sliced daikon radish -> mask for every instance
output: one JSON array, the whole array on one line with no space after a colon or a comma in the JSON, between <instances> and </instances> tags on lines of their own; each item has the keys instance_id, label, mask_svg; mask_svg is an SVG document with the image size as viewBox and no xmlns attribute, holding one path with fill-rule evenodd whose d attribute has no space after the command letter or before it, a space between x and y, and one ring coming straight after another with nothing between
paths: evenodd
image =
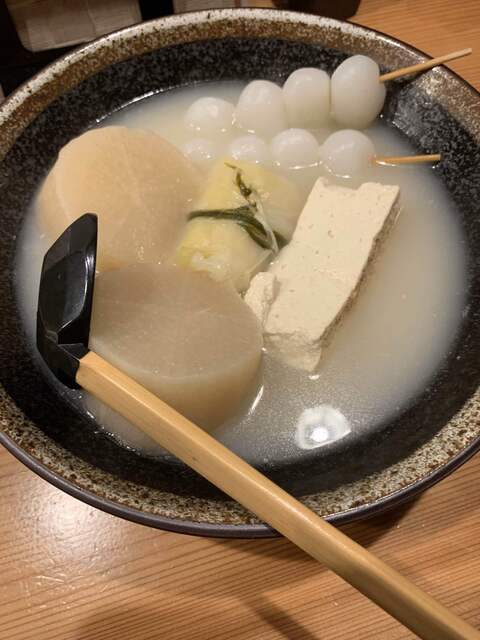
<instances>
[{"instance_id":1,"label":"sliced daikon radish","mask_svg":"<svg viewBox=\"0 0 480 640\"><path fill-rule=\"evenodd\" d=\"M89 394L84 394L82 400L88 413L93 416L97 424L101 426L123 445L136 450L142 454L150 456L165 456L166 452L163 448L152 439L118 413L103 403L94 396Z\"/></svg>"},{"instance_id":2,"label":"sliced daikon radish","mask_svg":"<svg viewBox=\"0 0 480 640\"><path fill-rule=\"evenodd\" d=\"M86 212L96 213L99 218L98 252L97 267L100 271L136 262L159 262L171 253L179 238L192 202L199 190L200 176L196 169L182 153L161 137L151 132L120 127L106 127L90 131L69 142L61 151L39 194L37 205L40 225L52 239L58 237L71 222Z\"/></svg>"},{"instance_id":3,"label":"sliced daikon radish","mask_svg":"<svg viewBox=\"0 0 480 640\"><path fill-rule=\"evenodd\" d=\"M208 135L226 132L232 129L234 112L234 104L220 98L208 97L202 97L195 101L186 112L184 121L186 126L195 131Z\"/></svg>"},{"instance_id":4,"label":"sliced daikon radish","mask_svg":"<svg viewBox=\"0 0 480 640\"><path fill-rule=\"evenodd\" d=\"M166 265L137 264L102 274L96 278L90 341L91 348L183 414L206 429L215 427L235 412L242 400L252 387L261 359L262 337L258 322L248 307L233 289L215 282L206 275Z\"/></svg>"},{"instance_id":5,"label":"sliced daikon radish","mask_svg":"<svg viewBox=\"0 0 480 640\"><path fill-rule=\"evenodd\" d=\"M263 139L255 135L251 134L236 138L231 142L227 150L228 155L237 160L243 160L248 162L257 163L264 165L269 165L271 161L270 151L268 146Z\"/></svg>"},{"instance_id":6,"label":"sliced daikon radish","mask_svg":"<svg viewBox=\"0 0 480 640\"><path fill-rule=\"evenodd\" d=\"M335 175L345 177L351 177L367 169L374 162L375 150L374 145L368 137L360 131L354 130L339 130L329 136L320 149L320 158L329 171Z\"/></svg>"},{"instance_id":7,"label":"sliced daikon radish","mask_svg":"<svg viewBox=\"0 0 480 640\"><path fill-rule=\"evenodd\" d=\"M319 146L315 137L309 132L303 129L298 129L292 128L281 132L274 137L271 143L271 151L273 160L275 164L284 169L292 169L313 166L318 163Z\"/></svg>"},{"instance_id":8,"label":"sliced daikon radish","mask_svg":"<svg viewBox=\"0 0 480 640\"><path fill-rule=\"evenodd\" d=\"M331 104L332 114L336 121L343 126L360 129L367 127L378 115L382 109L385 99L386 92L385 85L379 81L380 72L377 63L369 57L361 55L355 55L343 61L334 72L331 79Z\"/></svg>"},{"instance_id":9,"label":"sliced daikon radish","mask_svg":"<svg viewBox=\"0 0 480 640\"><path fill-rule=\"evenodd\" d=\"M264 80L256 80L249 83L243 90L239 98L235 111L235 121L239 126L247 131L269 138L287 127L287 121L283 98L282 90L279 86L272 82Z\"/></svg>"},{"instance_id":10,"label":"sliced daikon radish","mask_svg":"<svg viewBox=\"0 0 480 640\"><path fill-rule=\"evenodd\" d=\"M283 97L289 125L292 127L309 128L317 129L328 121L330 113L330 78L325 71L314 68L301 68L290 74L283 87Z\"/></svg>"}]
</instances>

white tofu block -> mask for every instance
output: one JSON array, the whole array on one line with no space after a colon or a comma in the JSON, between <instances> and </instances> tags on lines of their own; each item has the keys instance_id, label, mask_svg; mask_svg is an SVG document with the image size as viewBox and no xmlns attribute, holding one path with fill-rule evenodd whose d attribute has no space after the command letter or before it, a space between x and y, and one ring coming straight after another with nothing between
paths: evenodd
<instances>
[{"instance_id":1,"label":"white tofu block","mask_svg":"<svg viewBox=\"0 0 480 640\"><path fill-rule=\"evenodd\" d=\"M270 352L294 367L312 372L318 368L322 352L332 332L353 300L381 241L397 217L399 187L366 182L357 190L331 185L321 177L316 183L301 214L291 242L281 252L269 271L278 281L277 292L268 311L262 308L265 345ZM262 299L260 278L265 274L260 274L252 280L251 286L255 299ZM264 287L268 285L268 280L263 278ZM259 314L253 304L252 309Z\"/></svg>"},{"instance_id":2,"label":"white tofu block","mask_svg":"<svg viewBox=\"0 0 480 640\"><path fill-rule=\"evenodd\" d=\"M258 273L253 279L243 299L253 312L263 326L267 318L270 307L273 302L277 292L278 286L277 279L270 271Z\"/></svg>"}]
</instances>

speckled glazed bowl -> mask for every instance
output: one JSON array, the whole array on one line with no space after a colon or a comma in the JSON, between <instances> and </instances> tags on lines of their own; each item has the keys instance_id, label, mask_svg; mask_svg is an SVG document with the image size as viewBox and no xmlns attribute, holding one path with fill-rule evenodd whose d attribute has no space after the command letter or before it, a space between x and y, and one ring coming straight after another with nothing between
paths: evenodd
<instances>
[{"instance_id":1,"label":"speckled glazed bowl","mask_svg":"<svg viewBox=\"0 0 480 640\"><path fill-rule=\"evenodd\" d=\"M264 78L281 81L298 66L319 66L331 72L349 53L367 53L386 70L424 60L423 54L383 34L341 22L295 13L240 9L187 14L135 26L100 39L64 57L20 88L0 109L0 441L25 464L57 486L92 505L139 522L177 531L222 536L269 536L273 531L177 461L145 459L116 445L58 396L33 364L19 320L13 285L16 238L30 199L61 147L104 115L145 94L204 80ZM338 450L318 451L301 463L263 469L317 512L339 523L370 514L401 502L449 473L480 448L479 340L480 328L480 152L480 98L473 88L443 67L406 81L389 82L384 118L412 141L419 151L441 151L445 156L437 171L455 201L469 247L469 300L454 348L430 384L399 417Z\"/></svg>"}]
</instances>

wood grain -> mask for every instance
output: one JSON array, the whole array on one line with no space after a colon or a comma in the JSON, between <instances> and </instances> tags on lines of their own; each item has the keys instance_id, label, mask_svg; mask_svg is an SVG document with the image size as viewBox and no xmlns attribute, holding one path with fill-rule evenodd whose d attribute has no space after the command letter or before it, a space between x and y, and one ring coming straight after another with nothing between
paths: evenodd
<instances>
[{"instance_id":1,"label":"wood grain","mask_svg":"<svg viewBox=\"0 0 480 640\"><path fill-rule=\"evenodd\" d=\"M0 453L0 640L221 640L406 640L415 637L335 576L284 540L242 541L220 541L165 533L125 522L86 506L40 480L2 449ZM480 455L411 504L390 514L343 528L346 533L389 563L473 625L480 628ZM355 21L387 32L435 55L473 45L474 55L448 65L480 88L480 3L476 0L363 0Z\"/></svg>"}]
</instances>

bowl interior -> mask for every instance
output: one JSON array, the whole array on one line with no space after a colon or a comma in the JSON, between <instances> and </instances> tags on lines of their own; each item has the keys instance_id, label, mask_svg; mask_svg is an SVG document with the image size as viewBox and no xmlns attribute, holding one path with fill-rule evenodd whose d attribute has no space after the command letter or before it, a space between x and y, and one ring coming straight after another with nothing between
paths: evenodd
<instances>
[{"instance_id":1,"label":"bowl interior","mask_svg":"<svg viewBox=\"0 0 480 640\"><path fill-rule=\"evenodd\" d=\"M233 36L226 22L213 37L206 23L203 31L188 39L188 20L185 34L177 35L182 42L162 46L161 30L151 25L152 49L121 60L121 43L134 37L135 28L104 46L113 60L92 74L87 55L72 88L61 92L34 117L28 121L0 164L0 316L3 330L0 346L1 413L7 444L61 476L67 489L106 508L122 504L118 512L133 518L147 513L153 525L165 526L165 519L184 519L187 531L192 521L212 524L211 533L222 533L222 525L250 524L254 519L192 471L171 457L159 460L144 458L115 444L54 391L35 365L20 321L14 287L15 241L33 195L63 145L109 114L143 95L193 83L220 80L266 78L281 83L296 67L318 66L331 73L350 52L367 50L386 68L415 57L411 50L361 28L315 19L311 38L297 36L294 23L281 12L273 21L267 38L250 35L248 26L259 20L244 13L244 36ZM415 80L390 82L383 119L398 130L420 151L435 149L445 156L436 173L453 198L468 247L467 307L454 345L429 385L395 419L350 441L348 446L319 448L299 462L266 466L262 470L288 490L307 498L307 502L324 515L360 514L411 484L428 478L431 471L462 454L480 435L477 389L479 381L480 285L480 218L477 213L480 191L478 132L465 105L475 100L472 90L446 70L438 70ZM451 94L456 91L458 100L452 104ZM250 533L262 531L252 526Z\"/></svg>"}]
</instances>

